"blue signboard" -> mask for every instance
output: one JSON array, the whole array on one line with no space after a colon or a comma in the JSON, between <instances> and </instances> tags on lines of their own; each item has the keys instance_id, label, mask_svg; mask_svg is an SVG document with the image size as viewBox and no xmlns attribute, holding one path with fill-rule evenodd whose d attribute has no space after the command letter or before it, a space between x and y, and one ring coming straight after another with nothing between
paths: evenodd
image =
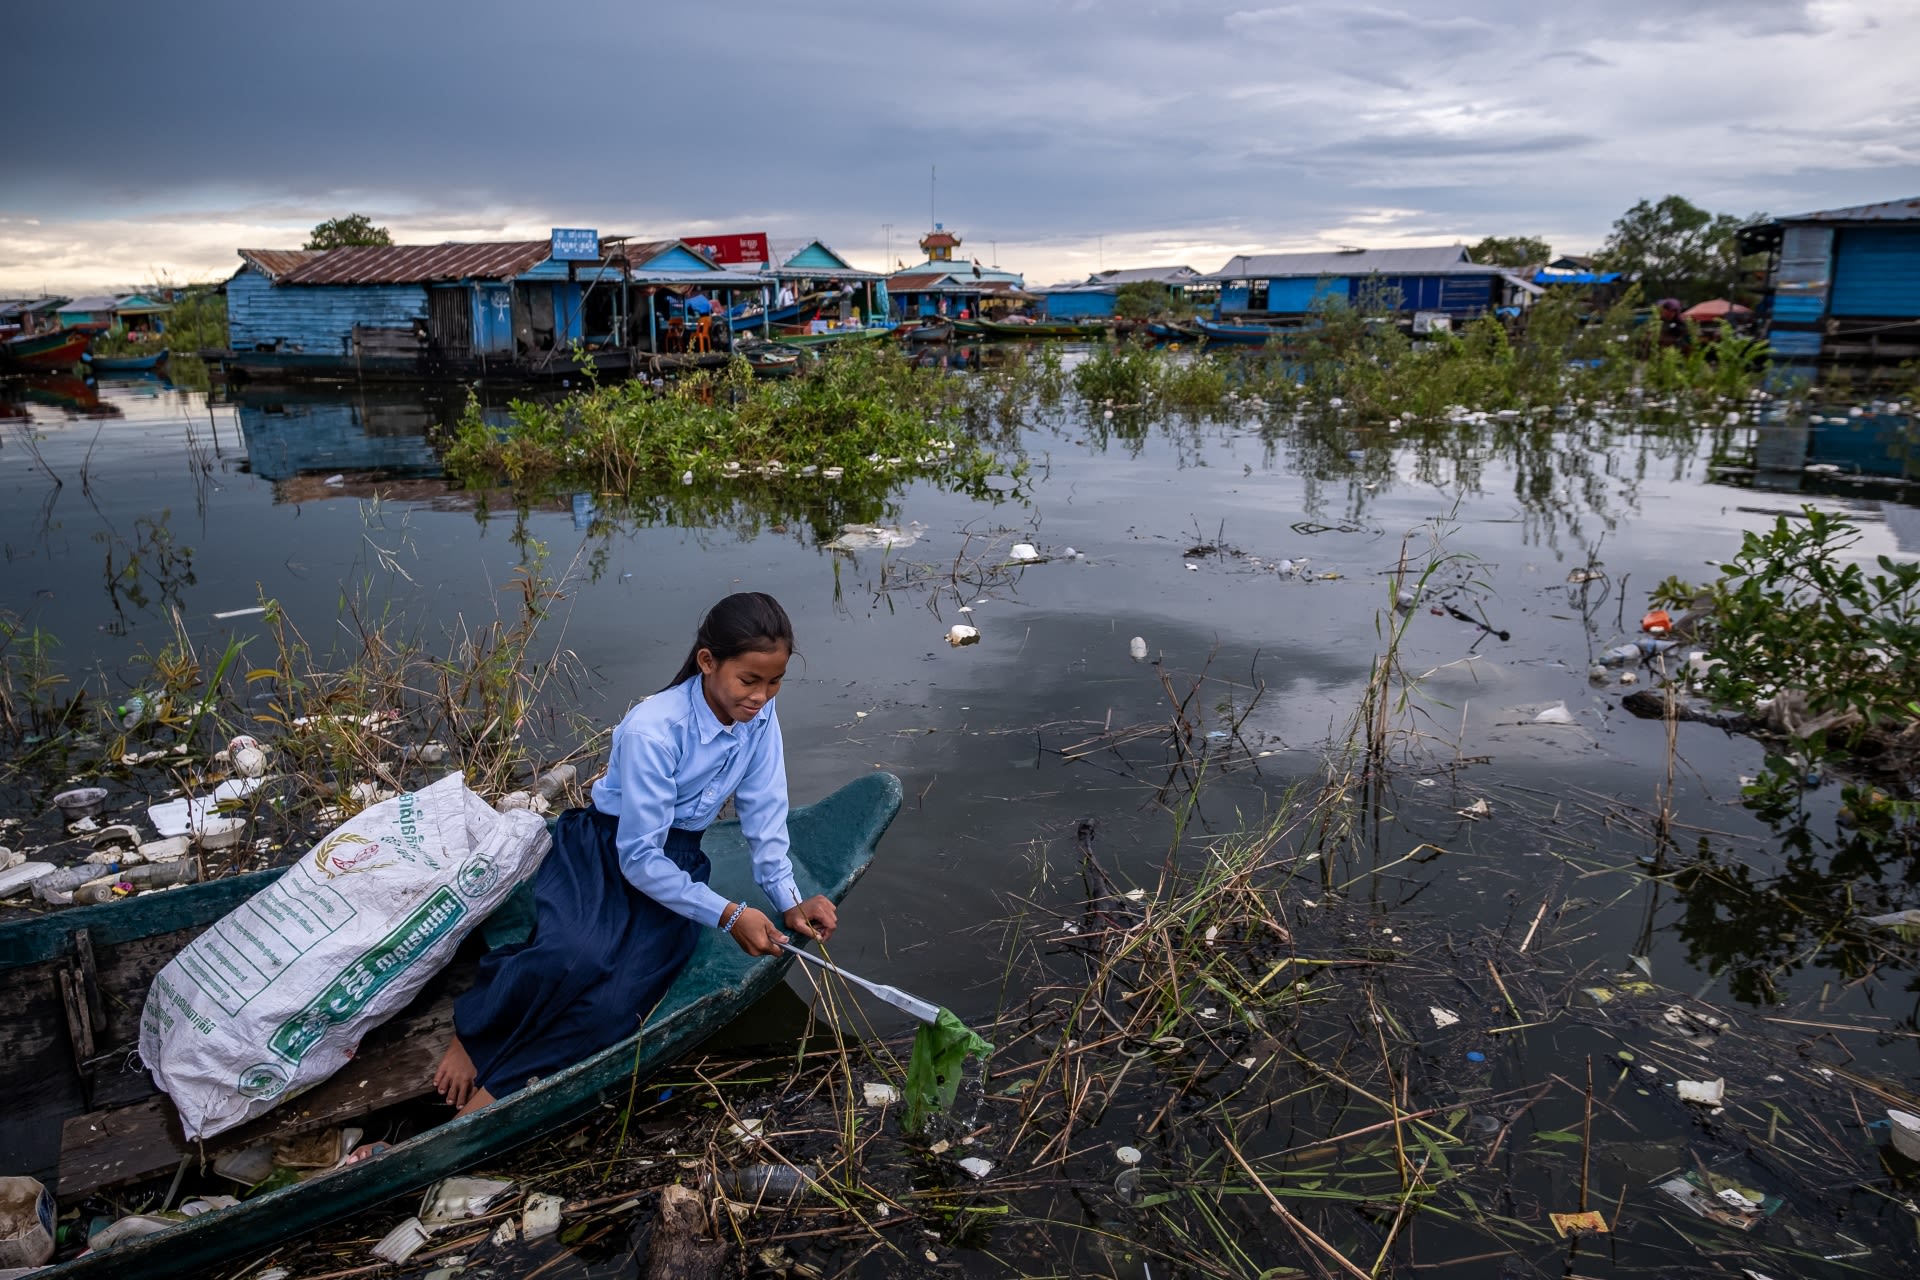
<instances>
[{"instance_id":1,"label":"blue signboard","mask_svg":"<svg viewBox=\"0 0 1920 1280\"><path fill-rule=\"evenodd\" d=\"M597 229L553 228L551 235L551 258L558 261L598 261L600 254Z\"/></svg>"}]
</instances>

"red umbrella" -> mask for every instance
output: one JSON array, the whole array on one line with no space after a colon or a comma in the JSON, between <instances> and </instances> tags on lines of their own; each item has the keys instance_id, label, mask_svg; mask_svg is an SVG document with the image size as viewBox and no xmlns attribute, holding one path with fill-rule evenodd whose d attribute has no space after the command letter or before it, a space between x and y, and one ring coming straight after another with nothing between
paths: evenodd
<instances>
[{"instance_id":1,"label":"red umbrella","mask_svg":"<svg viewBox=\"0 0 1920 1280\"><path fill-rule=\"evenodd\" d=\"M1699 303L1683 312L1684 318L1695 321L1719 320L1752 314L1751 309L1726 299L1712 299Z\"/></svg>"}]
</instances>

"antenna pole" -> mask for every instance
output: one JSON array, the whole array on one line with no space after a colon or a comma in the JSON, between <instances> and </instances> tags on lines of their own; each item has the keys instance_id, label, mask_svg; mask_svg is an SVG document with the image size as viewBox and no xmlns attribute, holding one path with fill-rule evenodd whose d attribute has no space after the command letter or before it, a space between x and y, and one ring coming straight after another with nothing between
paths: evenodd
<instances>
[{"instance_id":1,"label":"antenna pole","mask_svg":"<svg viewBox=\"0 0 1920 1280\"><path fill-rule=\"evenodd\" d=\"M930 207L929 230L932 230L937 218L936 205L937 175L937 166L930 165Z\"/></svg>"}]
</instances>

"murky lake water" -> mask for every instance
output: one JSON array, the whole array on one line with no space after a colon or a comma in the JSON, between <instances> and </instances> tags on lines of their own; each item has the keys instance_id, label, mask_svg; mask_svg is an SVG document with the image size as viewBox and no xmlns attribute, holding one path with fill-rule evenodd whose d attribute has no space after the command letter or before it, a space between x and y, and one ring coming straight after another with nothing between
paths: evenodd
<instances>
[{"instance_id":1,"label":"murky lake water","mask_svg":"<svg viewBox=\"0 0 1920 1280\"><path fill-rule=\"evenodd\" d=\"M1159 670L1182 692L1200 671L1265 691L1225 753L1194 815L1202 829L1229 832L1286 802L1288 787L1313 780L1366 684L1401 547L1423 561L1437 538L1450 558L1413 616L1401 658L1420 683L1415 724L1429 736L1393 776L1376 836L1383 873L1355 883L1408 936L1522 932L1548 896L1569 897L1549 985L1592 986L1643 961L1656 982L1748 1009L1875 1026L1886 1034L1844 1037L1858 1069L1920 1087L1911 974L1886 972L1850 987L1816 905L1917 906L1904 867L1824 869L1851 846L1834 821L1838 785L1813 790L1802 849L1739 805L1739 777L1761 771L1761 747L1695 723L1680 726L1675 793L1679 846L1745 872L1656 885L1635 872L1655 848L1645 820L1667 778L1665 726L1623 712L1620 687L1589 682L1595 655L1635 631L1648 589L1672 574L1695 581L1802 497L1722 482L1710 464L1727 434L1570 422L1552 437L1497 423L1402 439L1326 426L1116 421L1063 412L1023 433L1035 469L1025 491L990 506L917 484L862 517L921 523L925 535L888 559L947 568L997 531L1084 558L1034 565L985 595L909 585L882 591L880 553L835 556L806 527L639 527L597 514L590 498L486 519L438 480L426 430L459 402L343 392L247 393L233 403L133 382L82 399L32 396L0 428L0 602L60 637L70 670L100 665L126 682L132 652L165 643L176 604L197 644L258 632L258 619L211 617L276 597L313 640L332 626L343 590L368 581L436 628L505 608L500 591L534 538L569 593L548 634L589 672L583 710L603 726L670 676L704 607L733 589L768 589L793 615L801 652L779 701L794 798L805 802L876 766L901 775L908 799L872 870L844 906L838 960L978 1018L996 1011L1004 967L994 923L1073 865L1075 828L1092 817L1109 866L1150 885L1170 835L1165 748L1148 735L1113 750L1067 751L1125 726L1164 725L1172 715ZM1861 522L1860 555L1914 556L1912 514L1867 488L1841 485L1816 501ZM1521 1051L1571 1076L1591 1038L1541 1034ZM1672 1131L1675 1119L1656 1097L1619 1105L1650 1132ZM139 547L138 599L106 575ZM980 628L979 645L950 648L944 635L959 620ZM1501 637L1428 608L1445 603L1484 618ZM1565 702L1572 725L1532 724L1541 709ZM1570 586L1569 570L1603 565L1607 579ZM379 554L392 554L412 581L381 573ZM1416 863L1396 861L1423 843L1445 851ZM1138 635L1163 667L1128 657ZM1207 704L1203 733L1225 723Z\"/></svg>"}]
</instances>

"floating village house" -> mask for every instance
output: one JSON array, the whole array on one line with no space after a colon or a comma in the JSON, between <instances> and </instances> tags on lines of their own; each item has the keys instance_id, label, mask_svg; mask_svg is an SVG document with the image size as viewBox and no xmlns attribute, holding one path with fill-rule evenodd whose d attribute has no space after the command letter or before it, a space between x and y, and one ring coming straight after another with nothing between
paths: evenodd
<instances>
[{"instance_id":1,"label":"floating village house","mask_svg":"<svg viewBox=\"0 0 1920 1280\"><path fill-rule=\"evenodd\" d=\"M57 311L57 321L60 329L84 329L100 332L120 329L132 334L157 335L164 332L165 317L172 309L171 304L137 294L86 297L62 304Z\"/></svg>"},{"instance_id":2,"label":"floating village house","mask_svg":"<svg viewBox=\"0 0 1920 1280\"><path fill-rule=\"evenodd\" d=\"M36 334L57 328L57 311L69 301L62 297L40 297L36 298L8 300L0 303L0 334Z\"/></svg>"},{"instance_id":3,"label":"floating village house","mask_svg":"<svg viewBox=\"0 0 1920 1280\"><path fill-rule=\"evenodd\" d=\"M767 273L775 281L776 297L791 289L795 302L791 305L805 312L808 299L816 299L813 324L824 329L839 324L838 309L832 298L851 285L849 316L856 310L866 328L886 324L889 311L889 291L885 275L858 268L817 238L800 245L780 246L772 256L778 261ZM825 300L827 305L822 309L818 301Z\"/></svg>"},{"instance_id":4,"label":"floating village house","mask_svg":"<svg viewBox=\"0 0 1920 1280\"><path fill-rule=\"evenodd\" d=\"M1211 287L1201 284L1201 274L1189 266L1181 266L1101 270L1082 281L1036 290L1045 300L1043 310L1048 319L1060 321L1113 318L1116 314L1119 290L1131 284L1161 285L1172 297L1185 298L1193 291L1208 291Z\"/></svg>"},{"instance_id":5,"label":"floating village house","mask_svg":"<svg viewBox=\"0 0 1920 1280\"><path fill-rule=\"evenodd\" d=\"M1448 246L1390 249L1347 249L1334 251L1236 256L1218 271L1199 279L1221 286L1217 313L1221 319L1296 320L1333 302L1412 313L1417 322L1422 313L1462 320L1507 307L1523 307L1543 289L1510 270L1496 265L1472 263L1464 246Z\"/></svg>"},{"instance_id":6,"label":"floating village house","mask_svg":"<svg viewBox=\"0 0 1920 1280\"><path fill-rule=\"evenodd\" d=\"M962 239L938 224L918 242L928 258L924 262L898 270L885 279L892 314L896 319L909 320L925 316L1000 313L1035 300L1035 295L1026 292L1022 275L982 265L959 253Z\"/></svg>"},{"instance_id":7,"label":"floating village house","mask_svg":"<svg viewBox=\"0 0 1920 1280\"><path fill-rule=\"evenodd\" d=\"M1899 362L1920 357L1920 197L1787 216L1742 229L1741 250L1769 255L1762 315L1769 320L1768 338L1775 361L1798 364Z\"/></svg>"},{"instance_id":8,"label":"floating village house","mask_svg":"<svg viewBox=\"0 0 1920 1280\"><path fill-rule=\"evenodd\" d=\"M666 303L702 289L727 302L736 290L758 297L765 282L755 274L727 270L678 240L645 241L558 232L551 240L353 247L327 250L241 250L242 265L226 285L231 351L226 362L236 374L258 378L414 378L563 375L578 370L577 349L586 351L598 371L621 376L671 344L672 310Z\"/></svg>"}]
</instances>

